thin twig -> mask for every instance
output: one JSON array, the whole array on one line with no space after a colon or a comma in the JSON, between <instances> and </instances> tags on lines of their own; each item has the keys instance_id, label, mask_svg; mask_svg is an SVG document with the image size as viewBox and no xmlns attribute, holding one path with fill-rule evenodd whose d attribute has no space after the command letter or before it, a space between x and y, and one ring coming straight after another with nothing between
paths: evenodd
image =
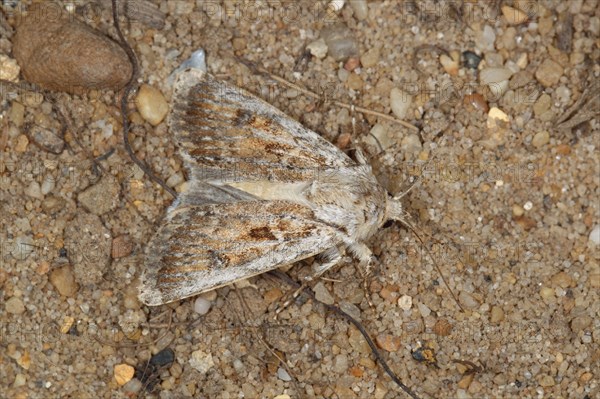
<instances>
[{"instance_id":1,"label":"thin twig","mask_svg":"<svg viewBox=\"0 0 600 399\"><path fill-rule=\"evenodd\" d=\"M274 74L263 68L254 64L247 60L236 56L237 60L247 66L251 69L261 74L265 75L278 82L296 90L297 90L305 95L323 102L323 97L309 90L290 82L283 78ZM364 114L373 115L391 122L398 123L405 127L415 131L420 131L417 127L409 123L383 113L367 109L362 107L349 104L340 101L334 100L330 102L339 107L345 108L351 111L358 112Z\"/></svg>"},{"instance_id":2,"label":"thin twig","mask_svg":"<svg viewBox=\"0 0 600 399\"><path fill-rule=\"evenodd\" d=\"M137 81L139 70L136 56L131 47L126 40L120 28L119 19L118 0L112 0L113 22L119 39L120 45L126 53L132 65L132 75L124 90L120 103L120 108L122 116L123 140L126 151L133 162L140 167L149 178L158 184L175 198L178 194L161 179L153 173L151 169L142 161L136 156L129 142L128 134L130 127L128 117L127 101L130 93L134 91L137 85Z\"/></svg>"},{"instance_id":3,"label":"thin twig","mask_svg":"<svg viewBox=\"0 0 600 399\"><path fill-rule=\"evenodd\" d=\"M372 352L376 359L389 377L407 394L414 399L420 399L409 387L405 385L391 369L377 348L375 344L361 323L345 312L337 306L327 304L317 300L315 295L312 291L305 288L302 292L310 296L312 300L322 305L330 311L340 316L355 326L363 336L370 347ZM278 270L268 272L277 277L295 288L300 287L300 284L295 281L286 274Z\"/></svg>"}]
</instances>

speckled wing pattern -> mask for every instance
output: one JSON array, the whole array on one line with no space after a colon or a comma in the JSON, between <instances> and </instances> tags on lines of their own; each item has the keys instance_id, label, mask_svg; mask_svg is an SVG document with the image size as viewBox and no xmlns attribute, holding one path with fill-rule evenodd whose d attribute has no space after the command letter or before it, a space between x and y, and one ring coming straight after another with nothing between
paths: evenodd
<instances>
[{"instance_id":1,"label":"speckled wing pattern","mask_svg":"<svg viewBox=\"0 0 600 399\"><path fill-rule=\"evenodd\" d=\"M319 173L356 165L351 159L317 134L307 129L267 103L238 88L227 85L198 70L187 70L180 75L175 86L169 125L190 174L189 187L169 209L165 221L147 246L144 271L141 282L140 299L148 305L160 305L204 292L313 256L339 244L343 239L340 229L316 218L310 204L302 204L300 193L308 189Z\"/></svg>"}]
</instances>

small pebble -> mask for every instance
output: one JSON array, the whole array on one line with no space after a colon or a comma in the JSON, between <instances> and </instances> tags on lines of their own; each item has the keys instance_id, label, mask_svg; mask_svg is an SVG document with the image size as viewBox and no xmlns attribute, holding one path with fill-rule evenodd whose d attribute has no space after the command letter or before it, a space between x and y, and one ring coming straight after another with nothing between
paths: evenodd
<instances>
[{"instance_id":1,"label":"small pebble","mask_svg":"<svg viewBox=\"0 0 600 399\"><path fill-rule=\"evenodd\" d=\"M206 373L214 366L214 362L211 353L206 353L200 350L192 352L189 362L192 368L196 369L198 371L202 374Z\"/></svg>"},{"instance_id":2,"label":"small pebble","mask_svg":"<svg viewBox=\"0 0 600 399\"><path fill-rule=\"evenodd\" d=\"M45 196L46 195L50 193L55 187L55 179L52 175L48 174L44 177L41 187L41 194Z\"/></svg>"},{"instance_id":3,"label":"small pebble","mask_svg":"<svg viewBox=\"0 0 600 399\"><path fill-rule=\"evenodd\" d=\"M540 131L542 132L537 132L534 136L532 140L532 145L537 148L539 148L549 143L550 139L549 132L547 131Z\"/></svg>"},{"instance_id":4,"label":"small pebble","mask_svg":"<svg viewBox=\"0 0 600 399\"><path fill-rule=\"evenodd\" d=\"M553 287L557 287L558 286L564 288L575 287L576 283L574 279L567 273L563 271L557 273L551 277L551 283Z\"/></svg>"},{"instance_id":5,"label":"small pebble","mask_svg":"<svg viewBox=\"0 0 600 399\"><path fill-rule=\"evenodd\" d=\"M366 19L368 16L368 5L366 0L350 0L350 5L352 8L354 12L354 16L360 21Z\"/></svg>"},{"instance_id":6,"label":"small pebble","mask_svg":"<svg viewBox=\"0 0 600 399\"><path fill-rule=\"evenodd\" d=\"M104 177L97 183L87 188L77 196L80 203L90 212L96 215L102 215L112 210L117 206L119 199L120 186L116 180L111 176L106 176Z\"/></svg>"},{"instance_id":7,"label":"small pebble","mask_svg":"<svg viewBox=\"0 0 600 399\"><path fill-rule=\"evenodd\" d=\"M474 93L465 96L463 102L465 104L471 105L474 108L486 114L489 112L489 106L487 102L483 96L479 93Z\"/></svg>"},{"instance_id":8,"label":"small pebble","mask_svg":"<svg viewBox=\"0 0 600 399\"><path fill-rule=\"evenodd\" d=\"M20 68L16 60L10 58L4 54L0 54L0 80L6 80L17 83L20 71Z\"/></svg>"},{"instance_id":9,"label":"small pebble","mask_svg":"<svg viewBox=\"0 0 600 399\"><path fill-rule=\"evenodd\" d=\"M25 194L33 198L35 198L41 200L45 197L42 193L40 185L37 181L32 181L24 191Z\"/></svg>"},{"instance_id":10,"label":"small pebble","mask_svg":"<svg viewBox=\"0 0 600 399\"><path fill-rule=\"evenodd\" d=\"M315 285L313 289L317 300L326 304L332 305L334 303L334 299L329 291L322 282L320 282Z\"/></svg>"},{"instance_id":11,"label":"small pebble","mask_svg":"<svg viewBox=\"0 0 600 399\"><path fill-rule=\"evenodd\" d=\"M555 295L555 290L551 288L547 287L542 287L540 290L540 297L541 295L542 299L547 300L553 299Z\"/></svg>"},{"instance_id":12,"label":"small pebble","mask_svg":"<svg viewBox=\"0 0 600 399\"><path fill-rule=\"evenodd\" d=\"M291 399L291 397L289 395L285 394L280 394L282 395L278 395L273 398L274 399Z\"/></svg>"},{"instance_id":13,"label":"small pebble","mask_svg":"<svg viewBox=\"0 0 600 399\"><path fill-rule=\"evenodd\" d=\"M436 322L433 328L433 331L436 335L441 336L449 336L453 328L451 323L445 319L441 319L437 321Z\"/></svg>"},{"instance_id":14,"label":"small pebble","mask_svg":"<svg viewBox=\"0 0 600 399\"><path fill-rule=\"evenodd\" d=\"M361 65L365 68L373 67L376 66L380 59L380 48L378 47L374 47L369 50L362 55L361 54L360 61Z\"/></svg>"},{"instance_id":15,"label":"small pebble","mask_svg":"<svg viewBox=\"0 0 600 399\"><path fill-rule=\"evenodd\" d=\"M350 57L357 57L359 54L358 44L350 29L344 24L339 23L327 27L321 32L321 36L325 41L328 47L329 55L333 57L337 61L343 61Z\"/></svg>"},{"instance_id":16,"label":"small pebble","mask_svg":"<svg viewBox=\"0 0 600 399\"><path fill-rule=\"evenodd\" d=\"M588 238L590 243L596 246L600 246L600 225L596 225L591 231Z\"/></svg>"},{"instance_id":17,"label":"small pebble","mask_svg":"<svg viewBox=\"0 0 600 399\"><path fill-rule=\"evenodd\" d=\"M557 84L559 80L563 73L563 69L562 66L553 60L546 58L537 69L535 73L536 78L543 86L547 87L551 87Z\"/></svg>"},{"instance_id":18,"label":"small pebble","mask_svg":"<svg viewBox=\"0 0 600 399\"><path fill-rule=\"evenodd\" d=\"M72 268L69 264L55 269L50 273L49 278L50 283L53 285L60 295L67 297L74 297L77 292L79 288L74 276Z\"/></svg>"},{"instance_id":19,"label":"small pebble","mask_svg":"<svg viewBox=\"0 0 600 399\"><path fill-rule=\"evenodd\" d=\"M15 152L20 153L22 153L26 151L29 143L29 140L27 136L23 134L22 134L17 137L17 139L16 144L14 148Z\"/></svg>"},{"instance_id":20,"label":"small pebble","mask_svg":"<svg viewBox=\"0 0 600 399\"><path fill-rule=\"evenodd\" d=\"M509 6L503 5L501 9L503 15L509 25L518 25L527 21L528 17L526 13L518 9Z\"/></svg>"},{"instance_id":21,"label":"small pebble","mask_svg":"<svg viewBox=\"0 0 600 399\"><path fill-rule=\"evenodd\" d=\"M165 348L159 352L154 355L150 360L150 364L160 367L166 366L174 362L175 356L173 350L169 348Z\"/></svg>"},{"instance_id":22,"label":"small pebble","mask_svg":"<svg viewBox=\"0 0 600 399\"><path fill-rule=\"evenodd\" d=\"M212 303L204 298L199 296L200 297L197 297L194 303L194 311L199 314L201 315L205 315L210 310Z\"/></svg>"},{"instance_id":23,"label":"small pebble","mask_svg":"<svg viewBox=\"0 0 600 399\"><path fill-rule=\"evenodd\" d=\"M470 294L465 291L461 291L459 295L459 302L465 307L471 309L477 308L479 306L479 302Z\"/></svg>"},{"instance_id":24,"label":"small pebble","mask_svg":"<svg viewBox=\"0 0 600 399\"><path fill-rule=\"evenodd\" d=\"M456 76L458 73L459 67L459 63L458 61L453 59L447 55L446 54L442 54L441 56L440 54L440 62L444 69L448 74L452 76Z\"/></svg>"},{"instance_id":25,"label":"small pebble","mask_svg":"<svg viewBox=\"0 0 600 399\"><path fill-rule=\"evenodd\" d=\"M493 323L498 323L504 320L504 310L499 306L493 306L490 313L490 321Z\"/></svg>"},{"instance_id":26,"label":"small pebble","mask_svg":"<svg viewBox=\"0 0 600 399\"><path fill-rule=\"evenodd\" d=\"M360 61L358 57L350 57L346 62L344 65L344 69L345 69L348 71L353 71L360 66Z\"/></svg>"},{"instance_id":27,"label":"small pebble","mask_svg":"<svg viewBox=\"0 0 600 399\"><path fill-rule=\"evenodd\" d=\"M398 88L392 88L390 92L390 106L395 116L400 119L404 119L412 103L412 96L409 94Z\"/></svg>"},{"instance_id":28,"label":"small pebble","mask_svg":"<svg viewBox=\"0 0 600 399\"><path fill-rule=\"evenodd\" d=\"M21 314L25 312L25 307L21 299L17 297L12 297L5 301L5 311L12 314Z\"/></svg>"},{"instance_id":29,"label":"small pebble","mask_svg":"<svg viewBox=\"0 0 600 399\"><path fill-rule=\"evenodd\" d=\"M533 205L531 201L527 201L523 206L524 210L528 211L532 209L533 207Z\"/></svg>"},{"instance_id":30,"label":"small pebble","mask_svg":"<svg viewBox=\"0 0 600 399\"><path fill-rule=\"evenodd\" d=\"M492 129L500 127L500 128L505 127L502 125L508 124L509 120L508 116L505 112L500 109L496 107L492 107L489 111L486 126L487 124L488 129Z\"/></svg>"},{"instance_id":31,"label":"small pebble","mask_svg":"<svg viewBox=\"0 0 600 399\"><path fill-rule=\"evenodd\" d=\"M135 373L135 368L130 365L126 364L119 364L114 366L114 377L116 381L119 386L123 386L132 379Z\"/></svg>"},{"instance_id":32,"label":"small pebble","mask_svg":"<svg viewBox=\"0 0 600 399\"><path fill-rule=\"evenodd\" d=\"M524 210L520 205L516 204L514 204L512 208L513 215L517 217L519 217L523 215L524 214Z\"/></svg>"},{"instance_id":33,"label":"small pebble","mask_svg":"<svg viewBox=\"0 0 600 399\"><path fill-rule=\"evenodd\" d=\"M466 390L471 384L473 380L475 374L471 373L470 374L464 375L461 379L457 384L457 386L458 388Z\"/></svg>"},{"instance_id":34,"label":"small pebble","mask_svg":"<svg viewBox=\"0 0 600 399\"><path fill-rule=\"evenodd\" d=\"M398 305L401 309L406 310L410 310L412 307L412 297L407 295L402 295L398 300Z\"/></svg>"},{"instance_id":35,"label":"small pebble","mask_svg":"<svg viewBox=\"0 0 600 399\"><path fill-rule=\"evenodd\" d=\"M306 46L306 48L310 53L313 56L319 59L323 59L327 54L328 50L328 46L323 38L319 38L318 40L312 42Z\"/></svg>"},{"instance_id":36,"label":"small pebble","mask_svg":"<svg viewBox=\"0 0 600 399\"><path fill-rule=\"evenodd\" d=\"M280 366L277 370L277 376L280 380L285 381L287 382L292 380L291 376L289 374L285 368L281 367Z\"/></svg>"},{"instance_id":37,"label":"small pebble","mask_svg":"<svg viewBox=\"0 0 600 399\"><path fill-rule=\"evenodd\" d=\"M489 85L495 83L497 83L508 80L513 74L509 69L505 68L485 68L480 71L479 80L482 85Z\"/></svg>"},{"instance_id":38,"label":"small pebble","mask_svg":"<svg viewBox=\"0 0 600 399\"><path fill-rule=\"evenodd\" d=\"M111 255L113 259L116 259L128 256L132 253L133 249L133 243L128 235L121 235L114 238L112 242L111 251Z\"/></svg>"},{"instance_id":39,"label":"small pebble","mask_svg":"<svg viewBox=\"0 0 600 399\"><path fill-rule=\"evenodd\" d=\"M161 92L157 89L144 83L140 88L135 100L136 106L142 118L154 126L156 126L162 122L166 116L169 110L169 105Z\"/></svg>"},{"instance_id":40,"label":"small pebble","mask_svg":"<svg viewBox=\"0 0 600 399\"><path fill-rule=\"evenodd\" d=\"M417 307L422 317L424 318L428 317L431 313L431 311L426 305L419 302L418 304L417 302Z\"/></svg>"},{"instance_id":41,"label":"small pebble","mask_svg":"<svg viewBox=\"0 0 600 399\"><path fill-rule=\"evenodd\" d=\"M485 52L489 52L494 51L494 44L496 37L494 29L490 25L485 25L483 29L476 33L475 42L476 46L480 51Z\"/></svg>"},{"instance_id":42,"label":"small pebble","mask_svg":"<svg viewBox=\"0 0 600 399\"><path fill-rule=\"evenodd\" d=\"M417 153L421 151L422 145L419 136L416 134L408 134L402 139L400 147L403 152L410 153Z\"/></svg>"},{"instance_id":43,"label":"small pebble","mask_svg":"<svg viewBox=\"0 0 600 399\"><path fill-rule=\"evenodd\" d=\"M33 253L36 247L34 241L32 237L27 235L18 235L14 241L14 244L11 250L11 255L17 260L25 260L29 255Z\"/></svg>"},{"instance_id":44,"label":"small pebble","mask_svg":"<svg viewBox=\"0 0 600 399\"><path fill-rule=\"evenodd\" d=\"M23 374L19 373L17 374L16 375L13 383L13 387L18 387L22 386L26 384L26 376Z\"/></svg>"},{"instance_id":45,"label":"small pebble","mask_svg":"<svg viewBox=\"0 0 600 399\"><path fill-rule=\"evenodd\" d=\"M137 397L137 393L140 391L143 386L142 382L138 379L137 378L133 378L123 386L123 391L126 392L128 397Z\"/></svg>"},{"instance_id":46,"label":"small pebble","mask_svg":"<svg viewBox=\"0 0 600 399\"><path fill-rule=\"evenodd\" d=\"M60 154L64 150L65 142L57 133L50 129L44 128L40 126L34 125L28 132L28 134L34 144L43 150L49 152L53 154Z\"/></svg>"},{"instance_id":47,"label":"small pebble","mask_svg":"<svg viewBox=\"0 0 600 399\"><path fill-rule=\"evenodd\" d=\"M333 365L333 369L335 373L341 374L346 372L348 368L348 356L345 354L339 354L334 358Z\"/></svg>"},{"instance_id":48,"label":"small pebble","mask_svg":"<svg viewBox=\"0 0 600 399\"><path fill-rule=\"evenodd\" d=\"M398 351L401 345L401 341L399 337L388 334L380 334L376 336L376 342L379 347L389 352L393 352Z\"/></svg>"},{"instance_id":49,"label":"small pebble","mask_svg":"<svg viewBox=\"0 0 600 399\"><path fill-rule=\"evenodd\" d=\"M477 69L480 63L482 58L478 55L472 51L463 51L462 57L463 61L463 65L467 68L475 70Z\"/></svg>"}]
</instances>

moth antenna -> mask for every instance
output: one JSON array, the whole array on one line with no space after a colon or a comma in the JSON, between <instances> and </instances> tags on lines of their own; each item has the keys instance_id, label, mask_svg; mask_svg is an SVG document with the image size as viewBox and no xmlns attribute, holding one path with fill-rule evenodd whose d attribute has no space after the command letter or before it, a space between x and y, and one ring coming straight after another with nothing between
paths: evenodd
<instances>
[{"instance_id":1,"label":"moth antenna","mask_svg":"<svg viewBox=\"0 0 600 399\"><path fill-rule=\"evenodd\" d=\"M417 238L431 259L434 265L444 284L450 293L453 299L462 312L465 313L464 309L460 304L457 298L452 289L451 289L438 264L434 257L429 250L425 245L424 242L413 226L406 220L408 219L398 220L407 227Z\"/></svg>"}]
</instances>

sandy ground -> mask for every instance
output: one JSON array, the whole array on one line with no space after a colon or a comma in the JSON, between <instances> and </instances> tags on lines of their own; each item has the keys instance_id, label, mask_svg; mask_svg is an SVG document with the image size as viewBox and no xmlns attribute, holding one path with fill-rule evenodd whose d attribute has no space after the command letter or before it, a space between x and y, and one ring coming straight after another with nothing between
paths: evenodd
<instances>
[{"instance_id":1,"label":"sandy ground","mask_svg":"<svg viewBox=\"0 0 600 399\"><path fill-rule=\"evenodd\" d=\"M371 130L387 148L368 151L376 175L390 191L398 193L410 187L410 176L421 176L420 182L402 200L423 243L401 224L382 229L368 244L380 260L365 289L355 261L348 259L314 288L320 298L337 304L362 321L401 380L423 398L595 398L599 393L600 325L599 177L597 95L582 123L556 122L599 77L599 6L595 1L499 2L527 10L527 21L514 25L493 6L479 2L439 2L369 2L366 19L347 4L337 13L324 13L326 3L157 1L167 18L161 30L133 20L125 30L141 63L140 81L160 90L168 101L172 93L167 76L198 47L207 50L209 72L255 93L344 149L361 145ZM274 320L275 308L288 288L271 277L259 276L237 290L227 286L203 297L212 304L205 316L194 312L194 298L154 309L143 306L136 300L137 280L143 267L143 248L159 224L172 198L133 166L122 146L120 116L113 91L94 91L81 96L59 96L74 124L60 155L41 149L24 134L33 126L60 126L50 100L25 92L1 94L0 185L0 398L280 398L406 398L376 363L358 330L302 296ZM154 128L142 119L131 102L135 152L178 190L186 175L164 121ZM241 56L288 80L341 101L390 115L390 90L398 87L411 101L404 119L421 129L418 135L399 124L317 101L256 74L233 58ZM334 23L340 23L358 47L362 64L356 68L330 57L308 59L294 70L306 48ZM439 55L472 51L483 58L478 70L501 66L513 71L507 87L494 95L480 81L481 73L460 62L454 69L440 65ZM96 7L88 15L88 23L114 37L109 9ZM27 3L8 1L2 4L10 26ZM459 308L432 262L433 256L463 309ZM11 37L0 38L0 53L11 57ZM487 107L497 107L508 122L489 119ZM289 270L293 277L308 273L306 261ZM416 361L415 354L432 351L436 362ZM129 366L135 367L136 377L123 386ZM90 160L115 150L100 160L103 173ZM124 372L124 382L115 379L115 371Z\"/></svg>"}]
</instances>

